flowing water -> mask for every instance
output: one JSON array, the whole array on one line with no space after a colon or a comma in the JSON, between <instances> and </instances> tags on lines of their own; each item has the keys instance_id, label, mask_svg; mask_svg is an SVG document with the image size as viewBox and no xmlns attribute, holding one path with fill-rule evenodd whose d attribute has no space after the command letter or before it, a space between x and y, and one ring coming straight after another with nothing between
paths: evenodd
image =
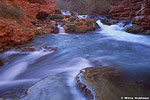
<instances>
[{"instance_id":1,"label":"flowing water","mask_svg":"<svg viewBox=\"0 0 150 100\"><path fill-rule=\"evenodd\" d=\"M59 32L59 34L66 34L65 30L62 26L62 25L59 24L58 26Z\"/></svg>"},{"instance_id":2,"label":"flowing water","mask_svg":"<svg viewBox=\"0 0 150 100\"><path fill-rule=\"evenodd\" d=\"M9 62L4 66L0 68L0 93L1 93L15 87L24 86L29 86L41 79L45 77L50 75L65 74L66 79L60 81L59 84L61 84L61 82L65 82L68 87L65 91L69 91L72 96L71 100L85 100L85 98L76 90L74 81L75 77L81 69L88 67L101 66L99 65L108 66L112 66L120 68L130 73L132 77L139 79L137 80L147 81L149 80L150 66L149 68L150 62L150 36L146 35L137 35L124 32L124 28L118 25L120 24L110 26L104 25L99 21L96 22L101 26L101 29L96 30L96 31L85 34L62 34L64 35L56 34L45 34L40 37L35 37L34 42L35 43L27 44L29 46L38 44L40 46L47 45L57 47L57 52L48 52L38 51L29 53L25 52L9 51L2 54L0 56L6 59L9 59ZM51 84L52 87L55 84Z\"/></svg>"}]
</instances>

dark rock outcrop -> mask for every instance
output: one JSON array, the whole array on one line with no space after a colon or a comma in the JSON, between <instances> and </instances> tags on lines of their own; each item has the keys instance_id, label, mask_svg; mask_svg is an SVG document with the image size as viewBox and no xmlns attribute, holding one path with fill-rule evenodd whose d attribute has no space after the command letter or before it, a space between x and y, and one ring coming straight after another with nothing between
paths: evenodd
<instances>
[{"instance_id":1,"label":"dark rock outcrop","mask_svg":"<svg viewBox=\"0 0 150 100\"><path fill-rule=\"evenodd\" d=\"M47 18L49 14L47 12L41 11L37 13L39 14L36 15L36 17L38 20L43 20Z\"/></svg>"},{"instance_id":2,"label":"dark rock outcrop","mask_svg":"<svg viewBox=\"0 0 150 100\"><path fill-rule=\"evenodd\" d=\"M3 66L4 64L3 60L0 58L0 66Z\"/></svg>"}]
</instances>

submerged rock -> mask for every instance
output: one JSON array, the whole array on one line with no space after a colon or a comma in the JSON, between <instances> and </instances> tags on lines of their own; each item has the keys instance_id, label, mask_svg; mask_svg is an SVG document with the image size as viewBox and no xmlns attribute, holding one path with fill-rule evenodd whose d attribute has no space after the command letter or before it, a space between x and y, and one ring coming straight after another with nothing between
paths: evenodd
<instances>
[{"instance_id":1,"label":"submerged rock","mask_svg":"<svg viewBox=\"0 0 150 100\"><path fill-rule=\"evenodd\" d=\"M15 100L25 95L26 89L28 88L23 86L22 87L16 87L16 88L10 89L3 93L0 93L0 98L4 98L2 100ZM1 100L1 99L0 100Z\"/></svg>"},{"instance_id":2,"label":"submerged rock","mask_svg":"<svg viewBox=\"0 0 150 100\"><path fill-rule=\"evenodd\" d=\"M56 51L57 49L58 48L48 46L45 46L41 47L19 47L14 49L15 51L26 52L32 52L39 51L43 50L44 52L51 51Z\"/></svg>"},{"instance_id":3,"label":"submerged rock","mask_svg":"<svg viewBox=\"0 0 150 100\"><path fill-rule=\"evenodd\" d=\"M63 76L64 75L58 75L54 76L50 76L38 82L27 90L27 95L19 100L62 100L63 97L63 100L72 100L71 97L71 95L69 91L68 92L69 87L67 87L65 82L63 81L65 80Z\"/></svg>"},{"instance_id":4,"label":"submerged rock","mask_svg":"<svg viewBox=\"0 0 150 100\"><path fill-rule=\"evenodd\" d=\"M107 67L97 67L93 68L87 68L82 71L79 72L81 73L77 76L76 80L77 79L78 88L85 94L87 94L85 95L91 99L89 100L95 100L96 97L96 100L120 100L121 98L122 97L129 96L133 97L146 96L146 97L150 95L150 91L149 93L150 88L150 84L148 83L140 82L132 79L128 77L124 77L126 76L124 72L116 69L115 68ZM90 87L92 88L89 88Z\"/></svg>"}]
</instances>

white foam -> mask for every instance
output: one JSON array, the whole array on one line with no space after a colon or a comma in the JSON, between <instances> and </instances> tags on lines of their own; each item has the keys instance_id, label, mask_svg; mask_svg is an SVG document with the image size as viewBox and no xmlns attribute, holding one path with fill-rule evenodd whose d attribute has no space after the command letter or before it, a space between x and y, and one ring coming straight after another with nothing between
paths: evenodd
<instances>
[{"instance_id":1,"label":"white foam","mask_svg":"<svg viewBox=\"0 0 150 100\"><path fill-rule=\"evenodd\" d=\"M66 34L65 29L60 25L58 25L59 30L59 34Z\"/></svg>"},{"instance_id":2,"label":"white foam","mask_svg":"<svg viewBox=\"0 0 150 100\"><path fill-rule=\"evenodd\" d=\"M128 33L124 31L124 27L122 27L118 24L109 26L107 25L103 25L99 19L97 22L99 26L100 26L102 30L98 31L102 34L108 36L116 40L125 41L139 43L143 44L150 45L150 41L149 43L150 38L147 36L143 35L139 35Z\"/></svg>"},{"instance_id":3,"label":"white foam","mask_svg":"<svg viewBox=\"0 0 150 100\"><path fill-rule=\"evenodd\" d=\"M64 15L71 15L70 11L66 10L62 10L61 13Z\"/></svg>"}]
</instances>

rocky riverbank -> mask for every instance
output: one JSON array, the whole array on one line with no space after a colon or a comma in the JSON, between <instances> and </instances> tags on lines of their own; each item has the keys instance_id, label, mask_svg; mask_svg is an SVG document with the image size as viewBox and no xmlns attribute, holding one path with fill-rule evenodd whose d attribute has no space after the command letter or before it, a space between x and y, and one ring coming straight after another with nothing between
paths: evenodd
<instances>
[{"instance_id":1,"label":"rocky riverbank","mask_svg":"<svg viewBox=\"0 0 150 100\"><path fill-rule=\"evenodd\" d=\"M32 0L1 0L0 3L0 13L1 11L0 18L0 52L7 50L16 45L25 43L26 42L33 39L33 38L36 34L51 33L58 33L59 31L58 27L58 23L61 23L62 25L66 30L66 32L71 33L85 33L89 31L92 31L98 28L98 26L94 20L88 19L78 19L75 17L71 15L63 15L60 10L56 10L57 8L58 3L57 1L49 0L43 0L45 1L37 0L38 1Z\"/></svg>"},{"instance_id":2,"label":"rocky riverbank","mask_svg":"<svg viewBox=\"0 0 150 100\"><path fill-rule=\"evenodd\" d=\"M77 79L77 83L78 87L81 91L83 93L91 100L119 100L122 98L120 97L131 96L133 97L138 96L149 96L149 85L148 83L140 82L130 78L125 77L125 72L119 70L111 67L95 67L91 68L87 68L83 70L81 70L79 75L78 75L76 79ZM83 82L84 81L86 82ZM90 87L92 88L89 88Z\"/></svg>"}]
</instances>

